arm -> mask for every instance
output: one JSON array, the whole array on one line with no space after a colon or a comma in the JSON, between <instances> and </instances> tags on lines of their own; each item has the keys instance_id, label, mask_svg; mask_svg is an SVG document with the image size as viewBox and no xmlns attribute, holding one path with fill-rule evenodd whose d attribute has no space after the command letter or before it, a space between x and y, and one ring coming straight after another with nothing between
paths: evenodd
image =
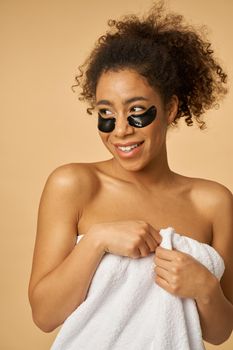
<instances>
[{"instance_id":1,"label":"arm","mask_svg":"<svg viewBox=\"0 0 233 350\"><path fill-rule=\"evenodd\" d=\"M223 186L218 183L214 189L211 182L210 186L202 197L207 200L208 214L213 223L213 240L212 245L220 254L223 258L225 263L225 270L220 283L214 275L202 264L190 255L175 249L171 250L160 247L157 247L154 260L156 265L155 269L156 273L155 282L170 293L183 298L191 298L195 300L199 314L202 331L202 336L205 341L217 345L222 343L230 337L233 326L233 214L233 200L231 192Z\"/></svg>"},{"instance_id":2,"label":"arm","mask_svg":"<svg viewBox=\"0 0 233 350\"><path fill-rule=\"evenodd\" d=\"M85 299L90 284L96 269L104 254L101 243L97 239L95 235L85 234L77 246L76 244L77 226L77 220L78 214L81 210L81 205L84 205L88 198L89 189L93 187L93 180L84 168L80 165L74 170L71 165L66 165L58 168L49 176L42 194L38 214L37 233L34 252L31 276L30 280L28 293L32 311L33 319L37 326L46 332L52 331L62 323Z\"/></svg>"},{"instance_id":3,"label":"arm","mask_svg":"<svg viewBox=\"0 0 233 350\"><path fill-rule=\"evenodd\" d=\"M220 254L223 258L225 263L225 270L220 283L215 276L210 276L209 280L206 283L206 290L203 290L203 296L196 299L203 335L203 339L208 342L217 345L222 343L230 337L233 327L233 197L231 192L223 186L220 186L216 194L216 202L214 203L213 224L213 240L212 245Z\"/></svg>"}]
</instances>

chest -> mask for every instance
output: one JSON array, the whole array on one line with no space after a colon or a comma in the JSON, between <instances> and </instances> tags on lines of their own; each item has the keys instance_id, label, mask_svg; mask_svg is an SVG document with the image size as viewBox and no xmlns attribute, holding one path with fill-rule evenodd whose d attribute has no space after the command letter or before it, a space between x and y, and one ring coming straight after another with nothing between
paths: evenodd
<instances>
[{"instance_id":1,"label":"chest","mask_svg":"<svg viewBox=\"0 0 233 350\"><path fill-rule=\"evenodd\" d=\"M166 190L166 196L164 193L150 192L143 194L131 188L125 189L114 187L109 187L98 191L98 194L87 203L83 209L78 225L78 230L79 234L85 234L92 225L96 223L129 220L142 220L147 222L157 230L171 226L175 229L177 233L193 238L204 243L211 244L212 238L212 233L211 224L205 215L202 208L193 201L188 193L170 193Z\"/></svg>"}]
</instances>

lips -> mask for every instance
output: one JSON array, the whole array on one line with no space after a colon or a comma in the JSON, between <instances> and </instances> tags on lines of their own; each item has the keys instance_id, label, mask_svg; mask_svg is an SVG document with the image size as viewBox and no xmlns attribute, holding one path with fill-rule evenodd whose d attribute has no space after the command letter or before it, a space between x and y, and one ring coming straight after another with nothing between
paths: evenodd
<instances>
[{"instance_id":1,"label":"lips","mask_svg":"<svg viewBox=\"0 0 233 350\"><path fill-rule=\"evenodd\" d=\"M121 159L133 159L139 156L140 156L141 153L143 149L143 145L144 141L136 141L134 142L130 142L123 144L119 143L115 144L115 148L116 152ZM134 145L137 144L137 146Z\"/></svg>"},{"instance_id":2,"label":"lips","mask_svg":"<svg viewBox=\"0 0 233 350\"><path fill-rule=\"evenodd\" d=\"M125 147L137 144L139 145L143 143L145 141L131 141L133 142L123 143L115 143L114 146L116 147L120 147L118 146L122 147Z\"/></svg>"}]
</instances>

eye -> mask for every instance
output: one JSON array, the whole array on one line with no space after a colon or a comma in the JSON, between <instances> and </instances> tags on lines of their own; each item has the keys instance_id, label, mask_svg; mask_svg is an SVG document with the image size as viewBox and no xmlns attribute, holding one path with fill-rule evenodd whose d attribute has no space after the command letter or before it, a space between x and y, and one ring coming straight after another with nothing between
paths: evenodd
<instances>
[{"instance_id":1,"label":"eye","mask_svg":"<svg viewBox=\"0 0 233 350\"><path fill-rule=\"evenodd\" d=\"M141 110L145 110L145 108L141 106L135 106L131 108L131 112L133 110L135 112L139 112Z\"/></svg>"},{"instance_id":2,"label":"eye","mask_svg":"<svg viewBox=\"0 0 233 350\"><path fill-rule=\"evenodd\" d=\"M110 111L106 109L101 109L100 108L99 113L104 116L110 116L114 114Z\"/></svg>"}]
</instances>

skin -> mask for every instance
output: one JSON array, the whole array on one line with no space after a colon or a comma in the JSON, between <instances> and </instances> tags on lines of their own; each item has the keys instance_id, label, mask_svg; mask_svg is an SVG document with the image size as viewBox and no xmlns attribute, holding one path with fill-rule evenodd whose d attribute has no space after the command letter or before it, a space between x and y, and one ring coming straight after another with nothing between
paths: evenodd
<instances>
[{"instance_id":1,"label":"skin","mask_svg":"<svg viewBox=\"0 0 233 350\"><path fill-rule=\"evenodd\" d=\"M167 132L176 115L178 106L178 98L174 95L165 107L158 91L150 86L145 78L139 75L136 71L126 69L118 71L109 71L102 74L96 87L96 112L103 107L109 111L107 116L116 115L116 127L111 133L98 132L104 145L112 155L110 160L92 163L77 163L67 164L56 169L49 177L42 196L38 218L37 234L29 292L32 308L38 309L45 294L47 301L51 292L51 302L44 308L49 311L47 316L43 310L43 319L49 319L50 315L60 310L52 324L43 326L46 332L55 329L77 307L75 291L85 279L86 286L79 303L84 300L94 272L86 271L75 283L75 262L79 261L87 269L92 263L94 268L101 258L103 250L133 257L147 256L150 251L155 251L154 259L156 275L155 282L169 292L177 296L194 298L197 304L203 333L203 339L214 344L220 344L230 336L233 324L233 238L233 202L231 192L224 186L213 181L188 177L175 173L169 168L167 156L166 139ZM226 268L220 283L202 264L187 254L174 250L170 251L159 247L159 228L174 227L176 232L213 246L224 259ZM156 105L158 115L154 122L143 128L134 128L127 123L127 116L132 112L141 113L152 105ZM131 159L123 159L117 154L114 142L123 143L143 140L144 144L139 154ZM136 96L143 96L147 101L135 101L127 104L123 101ZM93 243L100 255L94 259L89 248ZM75 247L77 231L84 236L79 245ZM60 297L54 294L53 290L63 290ZM70 286L70 291L66 290L63 286ZM102 99L108 102L98 104ZM54 301L54 309L50 306ZM137 250L131 249L137 245ZM90 277L86 279L88 272Z\"/></svg>"}]
</instances>

